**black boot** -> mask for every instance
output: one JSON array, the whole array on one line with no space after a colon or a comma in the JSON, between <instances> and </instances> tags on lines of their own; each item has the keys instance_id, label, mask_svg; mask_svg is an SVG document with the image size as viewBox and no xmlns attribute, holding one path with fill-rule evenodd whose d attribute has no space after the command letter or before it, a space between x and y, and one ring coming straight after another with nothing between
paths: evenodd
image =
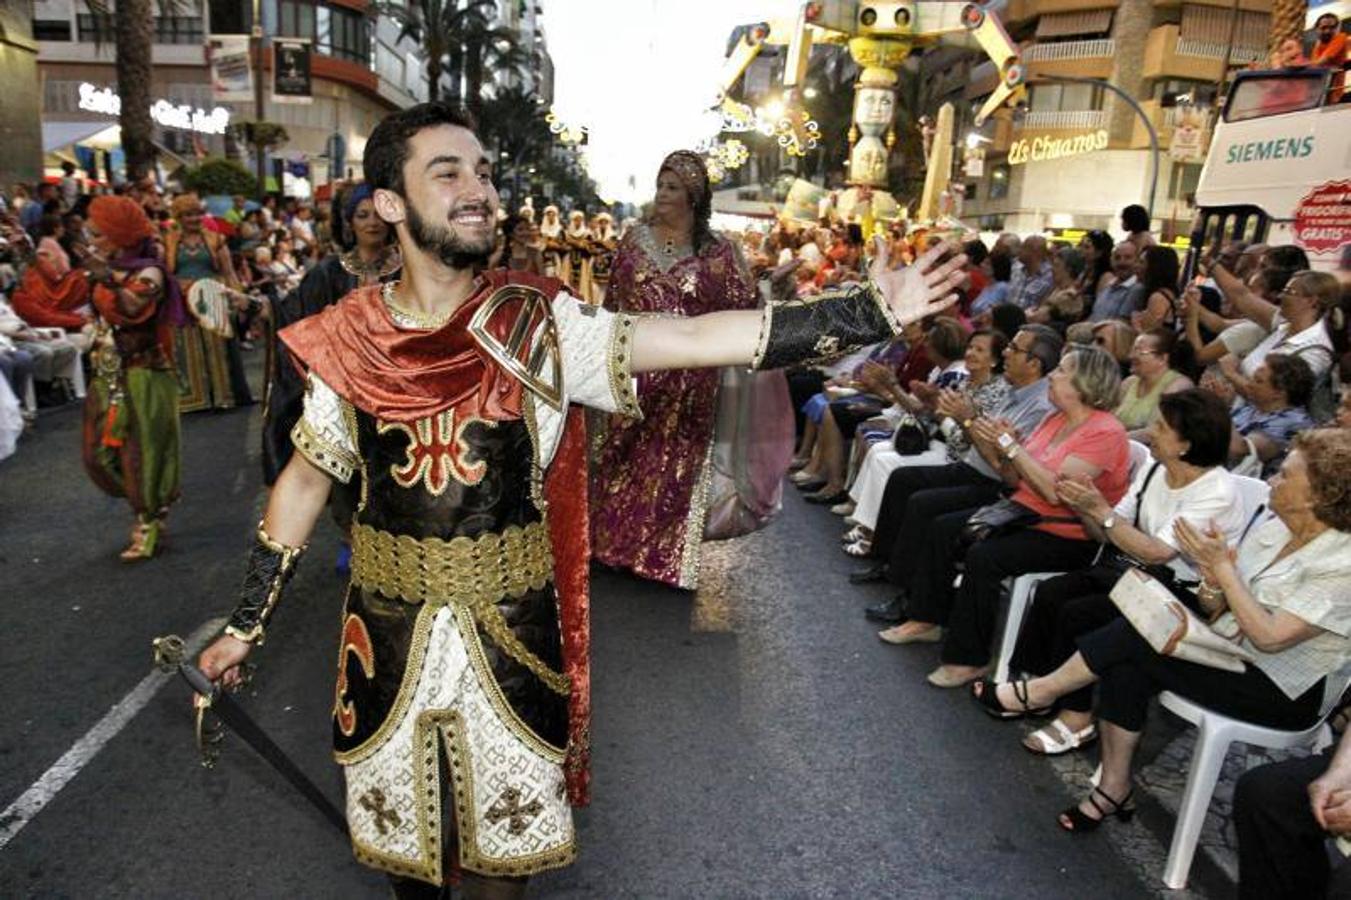
<instances>
[{"instance_id":1,"label":"black boot","mask_svg":"<svg viewBox=\"0 0 1351 900\"><path fill-rule=\"evenodd\" d=\"M865 617L872 621L892 625L906 621L905 608L905 598L904 594L899 594L888 602L867 607L865 611Z\"/></svg>"},{"instance_id":2,"label":"black boot","mask_svg":"<svg viewBox=\"0 0 1351 900\"><path fill-rule=\"evenodd\" d=\"M856 570L849 573L848 579L851 584L863 584L880 582L887 579L887 568L885 563L878 562L866 568Z\"/></svg>"}]
</instances>

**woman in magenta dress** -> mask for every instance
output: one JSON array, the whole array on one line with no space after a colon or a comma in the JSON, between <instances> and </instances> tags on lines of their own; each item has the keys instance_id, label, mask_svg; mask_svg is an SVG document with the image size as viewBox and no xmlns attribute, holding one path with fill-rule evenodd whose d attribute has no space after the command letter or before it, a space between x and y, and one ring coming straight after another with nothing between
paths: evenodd
<instances>
[{"instance_id":1,"label":"woman in magenta dress","mask_svg":"<svg viewBox=\"0 0 1351 900\"><path fill-rule=\"evenodd\" d=\"M599 436L591 475L592 549L595 560L655 581L691 590L698 586L700 542L708 537L730 537L760 527L777 511L780 480L792 455L793 421L786 383L781 373L721 373L717 370L676 370L642 375L638 381L643 420L611 417ZM689 151L676 151L661 164L651 220L629 229L616 252L605 307L618 311L692 317L717 310L755 308L760 296L735 244L710 230L711 190L702 156ZM724 454L726 465L715 464L715 430L720 404L720 382L737 393L721 397L736 403L744 415L723 417L737 422L735 441L744 445Z\"/></svg>"}]
</instances>

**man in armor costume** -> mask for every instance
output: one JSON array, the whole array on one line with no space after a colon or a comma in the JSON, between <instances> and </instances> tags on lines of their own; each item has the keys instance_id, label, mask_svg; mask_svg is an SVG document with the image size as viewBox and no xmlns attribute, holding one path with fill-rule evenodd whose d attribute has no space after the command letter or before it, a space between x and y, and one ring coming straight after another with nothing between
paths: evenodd
<instances>
[{"instance_id":1,"label":"man in armor costume","mask_svg":"<svg viewBox=\"0 0 1351 900\"><path fill-rule=\"evenodd\" d=\"M227 686L239 683L239 666L262 637L333 485L360 474L364 490L354 519L351 576L343 616L334 704L335 757L345 768L348 822L357 859L390 873L400 896L436 896L455 852L467 897L519 897L529 875L569 863L576 854L570 806L587 802L589 695L585 436L578 404L638 416L632 373L665 368L741 365L769 368L841 353L889 337L909 322L951 306L963 258L937 266L937 251L906 271L874 271L874 282L795 303L681 319L636 318L583 304L550 279L499 270L475 274L493 247L498 202L487 158L464 112L430 102L390 115L371 133L363 159L378 211L396 230L405 267L401 282L358 288L339 303L286 329L281 336L308 378L303 415L292 436L297 450L276 483L250 555L239 602L224 633L200 657L202 671Z\"/></svg>"}]
</instances>

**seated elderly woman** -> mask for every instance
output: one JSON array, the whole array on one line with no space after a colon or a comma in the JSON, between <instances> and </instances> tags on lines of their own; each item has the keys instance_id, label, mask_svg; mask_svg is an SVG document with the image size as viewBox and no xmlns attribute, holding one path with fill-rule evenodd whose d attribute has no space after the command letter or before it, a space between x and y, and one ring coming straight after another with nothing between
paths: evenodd
<instances>
[{"instance_id":1,"label":"seated elderly woman","mask_svg":"<svg viewBox=\"0 0 1351 900\"><path fill-rule=\"evenodd\" d=\"M1202 578L1198 596L1217 633L1229 635L1254 658L1238 673L1157 654L1124 617L1079 639L1077 653L1051 674L1017 684L984 682L973 690L984 707L1000 715L1043 710L1070 693L1097 683L1102 768L1099 783L1081 803L1060 813L1059 825L1072 832L1092 831L1108 816L1126 820L1133 814L1131 768L1152 696L1167 689L1227 716L1274 728L1293 730L1311 727L1320 716L1325 680L1351 658L1351 433L1338 428L1302 432L1272 483L1270 507L1274 515L1252 529L1234 552L1217 528L1193 526L1185 517L1175 523L1176 546L1193 562Z\"/></svg>"},{"instance_id":2,"label":"seated elderly woman","mask_svg":"<svg viewBox=\"0 0 1351 900\"><path fill-rule=\"evenodd\" d=\"M1279 353L1268 355L1251 380L1247 399L1239 401L1232 413L1233 423L1230 451L1230 464L1244 474L1255 474L1273 467L1285 452L1290 440L1299 432L1314 427L1314 423L1306 408L1312 394L1315 378L1302 357Z\"/></svg>"},{"instance_id":3,"label":"seated elderly woman","mask_svg":"<svg viewBox=\"0 0 1351 900\"><path fill-rule=\"evenodd\" d=\"M1124 494L1129 480L1128 440L1122 426L1108 410L1115 405L1120 383L1115 360L1098 348L1070 346L1049 378L1049 398L1054 409L1022 443L1007 422L978 419L971 428L977 446L993 464L997 460L1005 485L1013 489L1009 500L1037 517L1029 524L978 540L965 553L965 571L955 597L946 586L951 583L952 550L939 554L940 559L916 561L915 570L927 570L924 580L912 578L907 605L910 620L881 635L891 642L936 641L947 622L941 657L943 664L927 678L937 687L956 687L985 675L1003 578L1035 571L1062 571L1089 566L1097 549L1070 508L1057 495L1057 484L1064 479L1088 479L1113 503ZM932 530L959 532L975 510L967 510L939 517Z\"/></svg>"},{"instance_id":4,"label":"seated elderly woman","mask_svg":"<svg viewBox=\"0 0 1351 900\"><path fill-rule=\"evenodd\" d=\"M1131 362L1130 355L1137 333L1136 329L1125 321L1113 319L1094 323L1092 327L1093 344L1105 350L1117 361L1123 378L1129 373Z\"/></svg>"},{"instance_id":5,"label":"seated elderly woman","mask_svg":"<svg viewBox=\"0 0 1351 900\"><path fill-rule=\"evenodd\" d=\"M1076 249L1065 247L1051 254L1053 284L1051 292L1035 307L1028 311L1028 321L1063 327L1082 319L1085 307L1085 300L1080 281L1086 266L1085 256Z\"/></svg>"},{"instance_id":6,"label":"seated elderly woman","mask_svg":"<svg viewBox=\"0 0 1351 900\"><path fill-rule=\"evenodd\" d=\"M805 491L815 491L806 495L807 502L834 505L845 501L846 454L858 426L882 412L887 405L898 405L914 413L924 412L926 403L906 389L919 390L931 379L946 377L949 382L958 382L966 376L960 365L966 342L966 332L955 319L940 318L926 330L905 333L911 348L904 363L896 370L877 364L865 364L858 376L858 384L867 392L865 397L881 402L862 402L856 397L846 397L831 403L824 412L819 427L815 454L812 461L803 471L816 474L821 479L798 484ZM917 355L915 350L922 347L924 353Z\"/></svg>"},{"instance_id":7,"label":"seated elderly woman","mask_svg":"<svg viewBox=\"0 0 1351 900\"><path fill-rule=\"evenodd\" d=\"M1075 654L1077 638L1120 617L1120 613L1107 594L1128 566L1142 565L1170 586L1183 601L1196 608L1195 590L1199 577L1191 560L1179 551L1173 525L1180 517L1203 528L1213 524L1232 543L1239 538L1249 519L1232 476L1225 468L1231 426L1226 404L1212 393L1195 388L1161 398L1158 417L1151 426L1153 463L1140 467L1129 490L1114 507L1095 487L1069 479L1058 484L1058 496L1073 509L1093 537L1104 544L1104 551L1092 567L1052 578L1039 584L1011 665L1017 671L1047 675ZM1060 697L1057 717L1047 726L1025 737L1022 744L1033 753L1056 755L1074 750L1096 738L1090 687Z\"/></svg>"},{"instance_id":8,"label":"seated elderly woman","mask_svg":"<svg viewBox=\"0 0 1351 900\"><path fill-rule=\"evenodd\" d=\"M1193 382L1182 372L1191 366L1192 348L1176 331L1165 328L1157 328L1137 336L1131 350L1130 361L1131 375L1123 381L1121 398L1114 412L1133 439L1148 443L1151 425L1158 417L1160 400L1164 395L1179 392L1193 387Z\"/></svg>"},{"instance_id":9,"label":"seated elderly woman","mask_svg":"<svg viewBox=\"0 0 1351 900\"><path fill-rule=\"evenodd\" d=\"M959 462L970 446L970 441L954 419L942 413L963 395L974 405L977 415L991 415L1006 403L1013 389L1002 375L1003 353L1007 340L1000 332L979 330L968 339L964 355L967 378L960 388L944 387L934 398L934 409L942 419L942 441L932 441L928 451L904 456L891 441L879 441L866 451L849 494L855 505L851 515L857 524L844 535L845 553L860 559L870 554L872 533L890 472L905 465L940 465ZM959 396L945 396L950 392Z\"/></svg>"},{"instance_id":10,"label":"seated elderly woman","mask_svg":"<svg viewBox=\"0 0 1351 900\"><path fill-rule=\"evenodd\" d=\"M817 471L816 463L820 454L817 444L822 418L831 401L845 394L855 396L859 394L858 377L868 363L900 367L911 358L912 351L919 354L911 364L927 366L927 355L923 349L923 330L918 322L906 328L898 338L860 351L825 367L828 375L802 405L801 410L805 420L801 438L790 467L796 471L792 477L793 483L816 482L824 485L824 480ZM879 399L871 398L877 411L884 407ZM906 334L916 342L912 345Z\"/></svg>"}]
</instances>

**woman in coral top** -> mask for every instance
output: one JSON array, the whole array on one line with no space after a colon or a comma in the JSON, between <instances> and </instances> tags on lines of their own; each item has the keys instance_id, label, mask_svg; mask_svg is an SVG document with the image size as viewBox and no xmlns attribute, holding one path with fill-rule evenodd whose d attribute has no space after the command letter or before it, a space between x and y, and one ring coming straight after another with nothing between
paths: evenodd
<instances>
[{"instance_id":1,"label":"woman in coral top","mask_svg":"<svg viewBox=\"0 0 1351 900\"><path fill-rule=\"evenodd\" d=\"M1089 482L1113 504L1125 493L1130 480L1128 436L1112 412L1120 390L1120 373L1113 357L1097 347L1074 347L1063 356L1059 366L1049 376L1049 396L1054 409L1027 439L1021 440L1006 423L985 419L976 421L972 434L990 457L997 453L1005 483L1015 488L1009 499L1041 517L1038 522L975 542L965 554L964 573L948 614L941 658L943 665L928 676L931 685L955 688L987 673L1003 579L1034 571L1066 571L1089 565L1098 548L1073 510L1059 497L1058 486L1065 480Z\"/></svg>"}]
</instances>

